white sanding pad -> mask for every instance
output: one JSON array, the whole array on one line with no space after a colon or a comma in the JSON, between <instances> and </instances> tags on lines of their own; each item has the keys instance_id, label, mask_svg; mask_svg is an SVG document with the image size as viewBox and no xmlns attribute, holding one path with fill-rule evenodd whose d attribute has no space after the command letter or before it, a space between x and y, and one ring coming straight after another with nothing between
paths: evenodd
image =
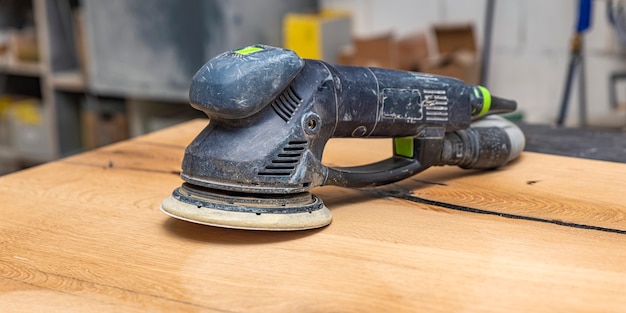
<instances>
[{"instance_id":1,"label":"white sanding pad","mask_svg":"<svg viewBox=\"0 0 626 313\"><path fill-rule=\"evenodd\" d=\"M330 224L332 218L330 210L325 206L317 210L309 212L285 213L257 213L230 211L204 207L198 208L198 206L180 201L171 196L162 201L161 210L168 215L175 218L191 222L214 226L238 229L255 230L287 231L312 229L322 227Z\"/></svg>"}]
</instances>

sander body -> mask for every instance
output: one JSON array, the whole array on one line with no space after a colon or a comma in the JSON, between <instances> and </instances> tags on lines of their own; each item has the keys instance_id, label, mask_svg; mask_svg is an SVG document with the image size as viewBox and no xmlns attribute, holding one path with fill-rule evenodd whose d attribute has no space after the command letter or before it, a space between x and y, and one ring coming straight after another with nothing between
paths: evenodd
<instances>
[{"instance_id":1,"label":"sander body","mask_svg":"<svg viewBox=\"0 0 626 313\"><path fill-rule=\"evenodd\" d=\"M206 113L211 121L186 149L181 174L184 183L162 202L161 209L170 216L197 223L231 228L269 230L297 230L321 227L331 223L331 214L319 198L309 193L312 188L327 185L347 187L372 187L402 180L433 166L456 165L465 168L496 168L504 165L519 155L524 145L524 136L515 125L493 114L515 111L516 102L494 97L484 87L469 85L457 79L414 72L366 67L334 66L322 61L303 59L290 50L256 44L239 50L226 52L208 61L193 77L189 95L191 106ZM363 166L337 168L324 165L321 160L325 145L329 138L394 138L393 157Z\"/></svg>"}]
</instances>

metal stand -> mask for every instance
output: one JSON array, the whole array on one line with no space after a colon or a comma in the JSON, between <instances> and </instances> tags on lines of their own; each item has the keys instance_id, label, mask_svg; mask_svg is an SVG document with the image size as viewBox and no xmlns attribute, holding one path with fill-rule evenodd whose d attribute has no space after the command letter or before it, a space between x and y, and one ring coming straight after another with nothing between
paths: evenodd
<instances>
[{"instance_id":1,"label":"metal stand","mask_svg":"<svg viewBox=\"0 0 626 313\"><path fill-rule=\"evenodd\" d=\"M578 84L579 94L579 125L584 128L587 124L586 97L586 88L585 65L583 52L583 33L589 29L591 22L592 0L578 0L578 16L575 34L571 41L570 60L566 76L564 91L558 118L557 119L557 125L562 126L565 120L567 112L567 108L569 101L569 97L575 73L577 67L579 67L579 80Z\"/></svg>"},{"instance_id":2,"label":"metal stand","mask_svg":"<svg viewBox=\"0 0 626 313\"><path fill-rule=\"evenodd\" d=\"M567 109L569 102L569 97L576 69L578 67L580 68L579 79L579 84L578 88L579 92L579 124L584 127L586 124L586 93L585 89L586 85L585 78L585 73L584 58L581 51L582 41L582 34L577 33L572 41L572 46L569 64L566 76L565 86L560 109L557 121L557 126L563 126L567 113Z\"/></svg>"},{"instance_id":3,"label":"metal stand","mask_svg":"<svg viewBox=\"0 0 626 313\"><path fill-rule=\"evenodd\" d=\"M490 61L493 25L495 6L496 0L487 0L486 4L485 13L484 27L483 38L483 45L481 62L480 69L480 85L487 86L489 65Z\"/></svg>"}]
</instances>

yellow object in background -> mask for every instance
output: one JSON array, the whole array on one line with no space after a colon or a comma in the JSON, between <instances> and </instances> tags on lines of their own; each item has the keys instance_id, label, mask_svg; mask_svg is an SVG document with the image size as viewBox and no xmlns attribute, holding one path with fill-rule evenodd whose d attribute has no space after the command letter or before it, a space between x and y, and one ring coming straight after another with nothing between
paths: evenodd
<instances>
[{"instance_id":1,"label":"yellow object in background","mask_svg":"<svg viewBox=\"0 0 626 313\"><path fill-rule=\"evenodd\" d=\"M0 96L0 120L5 118L8 114L10 106L12 102L12 100L10 97L6 96Z\"/></svg>"},{"instance_id":2,"label":"yellow object in background","mask_svg":"<svg viewBox=\"0 0 626 313\"><path fill-rule=\"evenodd\" d=\"M301 14L291 13L286 15L283 25L283 44L285 48L293 50L302 58L315 59L323 60L332 63L337 63L340 50L345 46L351 44L351 17L349 13L344 11L325 10L315 14Z\"/></svg>"},{"instance_id":3,"label":"yellow object in background","mask_svg":"<svg viewBox=\"0 0 626 313\"><path fill-rule=\"evenodd\" d=\"M41 123L43 117L39 107L39 101L38 99L17 95L2 95L0 98L0 119L7 119L11 118L16 119L20 122L26 124L37 125Z\"/></svg>"},{"instance_id":4,"label":"yellow object in background","mask_svg":"<svg viewBox=\"0 0 626 313\"><path fill-rule=\"evenodd\" d=\"M8 148L16 157L29 162L38 163L49 161L56 157L50 132L50 127L47 117L47 112L40 99L24 95L7 94L0 96L0 145Z\"/></svg>"},{"instance_id":5,"label":"yellow object in background","mask_svg":"<svg viewBox=\"0 0 626 313\"><path fill-rule=\"evenodd\" d=\"M33 125L37 125L41 124L42 120L42 115L39 110L37 101L30 99L20 101L11 103L11 108L16 119L24 124Z\"/></svg>"}]
</instances>

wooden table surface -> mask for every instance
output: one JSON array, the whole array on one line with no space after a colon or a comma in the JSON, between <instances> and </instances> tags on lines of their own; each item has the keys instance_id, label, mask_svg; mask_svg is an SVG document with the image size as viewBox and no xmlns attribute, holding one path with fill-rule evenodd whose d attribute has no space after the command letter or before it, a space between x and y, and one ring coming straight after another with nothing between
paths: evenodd
<instances>
[{"instance_id":1,"label":"wooden table surface","mask_svg":"<svg viewBox=\"0 0 626 313\"><path fill-rule=\"evenodd\" d=\"M579 312L625 312L626 304L626 164L526 153L505 169L486 172L468 171L452 167L432 168L412 178L393 185L367 191L328 187L314 189L335 216L332 225L318 230L295 232L241 231L198 225L169 218L159 210L160 203L181 181L178 175L185 145L206 125L206 120L196 120L172 128L12 174L0 178L0 312L401 312ZM331 140L324 155L327 165L348 165L385 157L391 151L389 140Z\"/></svg>"}]
</instances>

